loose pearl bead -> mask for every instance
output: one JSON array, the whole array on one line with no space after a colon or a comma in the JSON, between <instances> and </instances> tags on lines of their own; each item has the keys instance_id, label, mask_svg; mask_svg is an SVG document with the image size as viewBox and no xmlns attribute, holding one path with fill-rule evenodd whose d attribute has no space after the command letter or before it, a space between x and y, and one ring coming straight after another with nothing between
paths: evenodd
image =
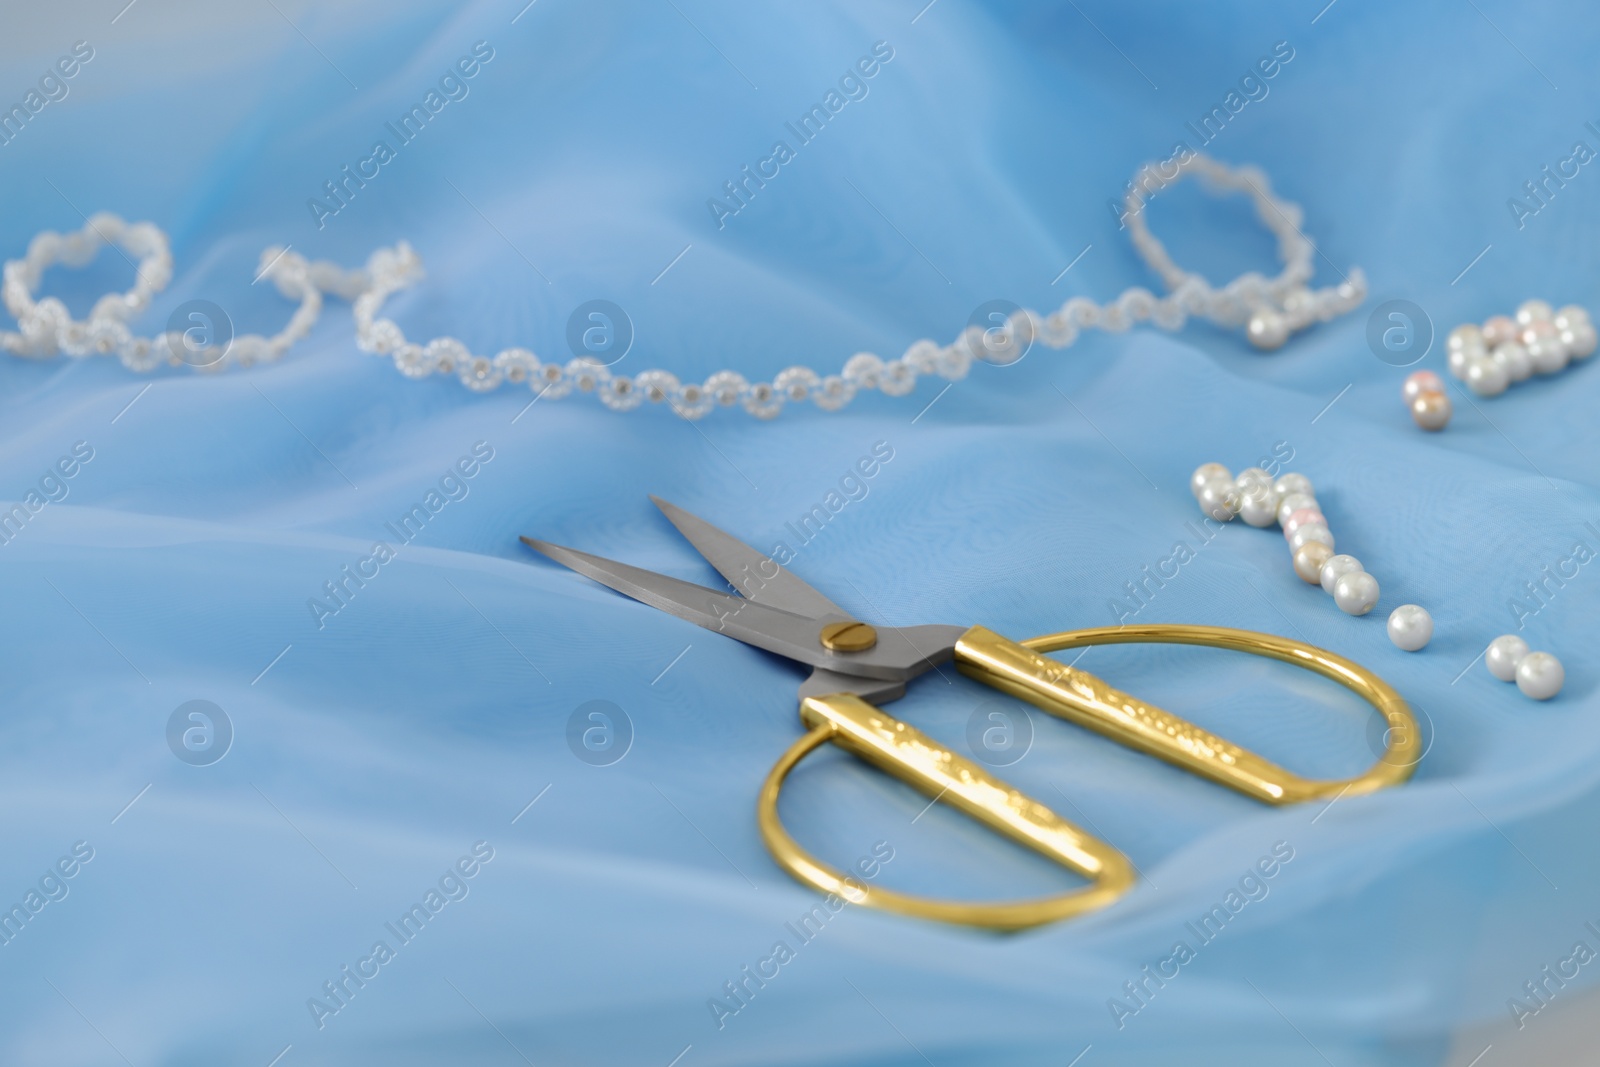
<instances>
[{"instance_id":1,"label":"loose pearl bead","mask_svg":"<svg viewBox=\"0 0 1600 1067\"><path fill-rule=\"evenodd\" d=\"M1533 366L1526 349L1518 342L1513 340L1495 347L1491 355L1492 361L1506 372L1509 381L1513 383L1525 381L1532 374Z\"/></svg>"},{"instance_id":2,"label":"loose pearl bead","mask_svg":"<svg viewBox=\"0 0 1600 1067\"><path fill-rule=\"evenodd\" d=\"M1433 634L1433 621L1430 614L1419 605L1409 604L1396 608L1389 617L1387 624L1387 632L1392 643L1402 650L1410 652L1418 651L1428 644Z\"/></svg>"},{"instance_id":3,"label":"loose pearl bead","mask_svg":"<svg viewBox=\"0 0 1600 1067\"><path fill-rule=\"evenodd\" d=\"M1508 372L1490 358L1480 357L1469 360L1464 381L1476 395L1487 397L1497 396L1505 391L1509 383Z\"/></svg>"},{"instance_id":4,"label":"loose pearl bead","mask_svg":"<svg viewBox=\"0 0 1600 1067\"><path fill-rule=\"evenodd\" d=\"M1518 341L1526 344L1537 339L1557 338L1560 332L1551 320L1535 320L1519 330Z\"/></svg>"},{"instance_id":5,"label":"loose pearl bead","mask_svg":"<svg viewBox=\"0 0 1600 1067\"><path fill-rule=\"evenodd\" d=\"M1518 332L1518 328L1516 322L1508 316L1498 315L1492 317L1483 324L1482 331L1485 343L1491 349L1507 342L1515 340Z\"/></svg>"},{"instance_id":6,"label":"loose pearl bead","mask_svg":"<svg viewBox=\"0 0 1600 1067\"><path fill-rule=\"evenodd\" d=\"M1519 325L1525 327L1536 321L1549 321L1553 316L1553 311L1550 304L1543 300L1531 299L1519 306L1516 313L1516 320Z\"/></svg>"},{"instance_id":7,"label":"loose pearl bead","mask_svg":"<svg viewBox=\"0 0 1600 1067\"><path fill-rule=\"evenodd\" d=\"M1236 483L1243 489L1247 483L1262 484L1270 487L1273 481L1272 477L1264 469L1257 467L1251 467L1241 471L1235 478Z\"/></svg>"},{"instance_id":8,"label":"loose pearl bead","mask_svg":"<svg viewBox=\"0 0 1600 1067\"><path fill-rule=\"evenodd\" d=\"M1525 696L1538 700L1547 700L1558 694L1564 683L1564 668L1557 658L1546 652L1531 652L1518 663L1515 676L1517 686Z\"/></svg>"},{"instance_id":9,"label":"loose pearl bead","mask_svg":"<svg viewBox=\"0 0 1600 1067\"><path fill-rule=\"evenodd\" d=\"M1293 564L1295 572L1306 583L1316 585L1320 583L1321 569L1334 553L1327 545L1313 542L1303 546L1293 554Z\"/></svg>"},{"instance_id":10,"label":"loose pearl bead","mask_svg":"<svg viewBox=\"0 0 1600 1067\"><path fill-rule=\"evenodd\" d=\"M1501 681L1509 682L1515 680L1517 667L1521 660L1529 654L1529 647L1521 637L1513 634L1507 634L1496 638L1489 645L1485 653L1485 663L1491 674Z\"/></svg>"},{"instance_id":11,"label":"loose pearl bead","mask_svg":"<svg viewBox=\"0 0 1600 1067\"><path fill-rule=\"evenodd\" d=\"M1558 330L1565 330L1577 323L1592 324L1588 311L1580 305L1571 304L1563 307L1556 312L1551 320Z\"/></svg>"},{"instance_id":12,"label":"loose pearl bead","mask_svg":"<svg viewBox=\"0 0 1600 1067\"><path fill-rule=\"evenodd\" d=\"M1452 404L1447 394L1440 392L1424 394L1411 403L1411 409L1414 420L1424 430L1435 431L1442 430L1448 423L1452 414Z\"/></svg>"},{"instance_id":13,"label":"loose pearl bead","mask_svg":"<svg viewBox=\"0 0 1600 1067\"><path fill-rule=\"evenodd\" d=\"M1327 594L1334 594L1337 580L1349 573L1362 571L1362 565L1355 557L1345 554L1333 556L1326 561L1319 576L1319 583Z\"/></svg>"},{"instance_id":14,"label":"loose pearl bead","mask_svg":"<svg viewBox=\"0 0 1600 1067\"><path fill-rule=\"evenodd\" d=\"M1466 323L1452 329L1447 339L1447 351L1452 352L1459 350L1485 348L1487 344L1484 334L1476 324Z\"/></svg>"},{"instance_id":15,"label":"loose pearl bead","mask_svg":"<svg viewBox=\"0 0 1600 1067\"><path fill-rule=\"evenodd\" d=\"M1556 374L1567 366L1569 356L1558 335L1548 323L1539 323L1546 329L1541 332L1535 332L1535 327L1524 333L1523 344L1534 371L1542 375Z\"/></svg>"},{"instance_id":16,"label":"loose pearl bead","mask_svg":"<svg viewBox=\"0 0 1600 1067\"><path fill-rule=\"evenodd\" d=\"M1378 602L1380 593L1378 583L1374 577L1363 571L1352 571L1339 578L1335 584L1333 593L1337 607L1348 614L1360 616L1369 613Z\"/></svg>"},{"instance_id":17,"label":"loose pearl bead","mask_svg":"<svg viewBox=\"0 0 1600 1067\"><path fill-rule=\"evenodd\" d=\"M1465 379L1468 365L1473 359L1487 356L1487 349L1480 347L1471 349L1452 349L1447 356L1447 367L1452 376L1461 380Z\"/></svg>"},{"instance_id":18,"label":"loose pearl bead","mask_svg":"<svg viewBox=\"0 0 1600 1067\"><path fill-rule=\"evenodd\" d=\"M1220 479L1232 480L1231 472L1223 464L1212 462L1203 464L1194 471L1191 477L1191 492L1198 498L1201 491L1208 483Z\"/></svg>"},{"instance_id":19,"label":"loose pearl bead","mask_svg":"<svg viewBox=\"0 0 1600 1067\"><path fill-rule=\"evenodd\" d=\"M1409 375L1405 380L1402 392L1404 400L1409 404L1422 394L1429 392L1444 392L1445 385L1436 373L1430 370L1419 370Z\"/></svg>"},{"instance_id":20,"label":"loose pearl bead","mask_svg":"<svg viewBox=\"0 0 1600 1067\"><path fill-rule=\"evenodd\" d=\"M1282 523L1283 532L1286 540L1302 526L1311 525L1327 525L1327 521L1321 512L1315 508L1301 508L1290 514Z\"/></svg>"},{"instance_id":21,"label":"loose pearl bead","mask_svg":"<svg viewBox=\"0 0 1600 1067\"><path fill-rule=\"evenodd\" d=\"M1282 346L1288 338L1289 328L1287 321L1281 313L1268 309L1261 309L1251 314L1247 328L1247 335L1250 342L1260 350L1273 350Z\"/></svg>"},{"instance_id":22,"label":"loose pearl bead","mask_svg":"<svg viewBox=\"0 0 1600 1067\"><path fill-rule=\"evenodd\" d=\"M1250 526L1264 528L1275 523L1277 510L1271 485L1260 481L1246 482L1242 478L1237 482L1241 492L1239 515Z\"/></svg>"},{"instance_id":23,"label":"loose pearl bead","mask_svg":"<svg viewBox=\"0 0 1600 1067\"><path fill-rule=\"evenodd\" d=\"M1277 516L1280 523L1284 522L1294 512L1303 508L1320 509L1315 498L1307 493L1295 492L1279 497Z\"/></svg>"},{"instance_id":24,"label":"loose pearl bead","mask_svg":"<svg viewBox=\"0 0 1600 1067\"><path fill-rule=\"evenodd\" d=\"M1203 513L1217 521L1231 521L1236 515L1240 501L1237 488L1231 479L1217 479L1205 484L1197 498Z\"/></svg>"},{"instance_id":25,"label":"loose pearl bead","mask_svg":"<svg viewBox=\"0 0 1600 1067\"><path fill-rule=\"evenodd\" d=\"M1326 525L1306 524L1297 529L1288 539L1289 546L1292 551L1297 551L1309 543L1321 543L1333 550L1335 542L1330 530Z\"/></svg>"},{"instance_id":26,"label":"loose pearl bead","mask_svg":"<svg viewBox=\"0 0 1600 1067\"><path fill-rule=\"evenodd\" d=\"M1274 491L1276 499L1280 504L1285 497L1293 493L1299 493L1309 496L1313 496L1314 492L1312 484L1308 478L1298 473L1290 472L1279 477L1274 484Z\"/></svg>"},{"instance_id":27,"label":"loose pearl bead","mask_svg":"<svg viewBox=\"0 0 1600 1067\"><path fill-rule=\"evenodd\" d=\"M1572 323L1560 329L1559 339L1563 347L1572 359L1585 359L1596 351L1598 337L1595 327L1586 321Z\"/></svg>"}]
</instances>

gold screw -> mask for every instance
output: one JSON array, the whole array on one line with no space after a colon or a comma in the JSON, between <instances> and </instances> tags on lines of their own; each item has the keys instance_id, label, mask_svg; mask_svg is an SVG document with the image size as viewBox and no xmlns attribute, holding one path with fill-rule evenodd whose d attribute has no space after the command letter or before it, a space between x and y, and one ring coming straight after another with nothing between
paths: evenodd
<instances>
[{"instance_id":1,"label":"gold screw","mask_svg":"<svg viewBox=\"0 0 1600 1067\"><path fill-rule=\"evenodd\" d=\"M821 644L831 651L853 652L862 651L872 648L877 643L877 633L871 625L856 621L830 623L824 626L819 635Z\"/></svg>"}]
</instances>

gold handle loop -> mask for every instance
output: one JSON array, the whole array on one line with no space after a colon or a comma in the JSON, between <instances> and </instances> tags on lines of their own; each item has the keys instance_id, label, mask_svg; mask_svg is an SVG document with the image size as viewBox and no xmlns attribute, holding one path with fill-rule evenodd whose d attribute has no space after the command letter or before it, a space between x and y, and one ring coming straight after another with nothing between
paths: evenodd
<instances>
[{"instance_id":1,"label":"gold handle loop","mask_svg":"<svg viewBox=\"0 0 1600 1067\"><path fill-rule=\"evenodd\" d=\"M1071 917L1106 906L1132 887L1135 872L1122 854L907 724L848 693L804 699L800 718L811 729L784 753L765 779L758 801L758 823L764 842L780 866L804 884L854 903L924 919L1001 930L1017 930ZM806 853L784 828L777 812L779 794L789 773L810 752L829 741L912 785L926 795L948 803L1009 838L1092 880L1088 886L1057 896L1001 903L951 901L915 896L865 884L825 864Z\"/></svg>"},{"instance_id":2,"label":"gold handle loop","mask_svg":"<svg viewBox=\"0 0 1600 1067\"><path fill-rule=\"evenodd\" d=\"M758 802L758 823L765 844L781 867L801 882L851 902L924 919L1001 930L1016 930L1072 917L1108 905L1132 888L1135 873L1123 854L913 728L849 693L804 699L800 718L810 730L785 752L766 777ZM1208 626L1152 624L1071 631L1014 642L982 627L971 627L956 644L956 664L961 672L1049 712L1266 803L1281 804L1374 791L1408 780L1422 754L1415 717L1398 693L1369 670L1323 649L1273 635ZM830 741L1031 849L1091 880L1087 887L1051 897L1001 903L938 900L865 885L807 854L783 827L776 808L784 780L805 755ZM1325 676L1355 692L1383 714L1389 732L1384 753L1366 773L1343 781L1306 779L1167 712L1129 696L1089 674L1042 654L1091 644L1172 643L1219 647L1278 659Z\"/></svg>"},{"instance_id":3,"label":"gold handle loop","mask_svg":"<svg viewBox=\"0 0 1600 1067\"><path fill-rule=\"evenodd\" d=\"M1340 795L1360 795L1403 782L1411 776L1422 753L1418 726L1407 704L1394 689L1368 670L1340 656L1303 643L1263 633L1197 625L1151 624L1070 631L1014 642L982 627L972 627L955 646L958 670L990 686L1027 701L1056 716L1094 730L1119 742L1269 804L1287 804ZM1040 654L1089 645L1118 643L1173 643L1219 647L1281 660L1323 675L1355 692L1383 714L1388 730L1385 751L1367 772L1343 781L1306 779L1180 718L1111 687L1097 677Z\"/></svg>"}]
</instances>

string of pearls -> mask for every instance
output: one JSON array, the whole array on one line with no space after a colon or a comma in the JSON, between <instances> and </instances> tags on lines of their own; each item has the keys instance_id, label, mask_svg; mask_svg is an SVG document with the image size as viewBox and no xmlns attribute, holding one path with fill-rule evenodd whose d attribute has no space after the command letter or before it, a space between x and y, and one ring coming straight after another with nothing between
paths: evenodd
<instances>
[{"instance_id":1,"label":"string of pearls","mask_svg":"<svg viewBox=\"0 0 1600 1067\"><path fill-rule=\"evenodd\" d=\"M837 374L821 374L805 366L789 367L769 382L749 382L735 370L718 371L702 383L685 383L664 369L623 376L588 358L546 362L524 347L510 347L493 356L475 354L461 341L447 336L416 344L381 310L388 297L423 278L421 259L406 242L374 252L364 269L349 271L275 247L264 251L257 279L268 278L299 307L278 335L240 335L228 345L198 346L177 331L150 338L135 337L127 326L172 277L172 259L166 236L150 222L128 224L111 214L96 215L76 234L40 233L24 257L4 266L4 302L19 323L19 332L0 331L0 348L25 357L115 355L133 371L151 371L163 362L211 372L278 359L312 329L327 292L352 302L360 349L390 358L407 378L454 375L471 391L488 392L505 383L528 386L538 397L553 399L575 392L595 394L611 410L628 411L644 402L665 403L683 418L698 419L717 407L741 406L756 418L773 419L787 403L810 401L828 412L840 409L864 389L901 397L911 392L922 374L961 380L976 360L1004 364L1020 359L1036 341L1056 350L1069 347L1088 329L1119 333L1144 322L1175 332L1194 316L1228 329L1243 327L1256 347L1275 350L1294 332L1350 312L1365 299L1367 281L1357 267L1338 286L1311 290L1313 244L1301 231L1302 208L1274 196L1267 175L1251 166L1232 168L1198 154L1141 167L1124 196L1124 217L1134 246L1170 292L1164 298L1135 286L1106 304L1075 296L1047 315L1018 308L998 326L969 325L948 346L923 338L892 360L865 351L849 358ZM1148 200L1188 176L1201 176L1221 191L1245 192L1254 200L1257 218L1276 238L1284 269L1273 279L1248 271L1219 288L1177 265L1143 219ZM45 269L54 263L84 266L108 243L140 258L132 290L103 296L85 321L73 320L59 299L33 299Z\"/></svg>"}]
</instances>

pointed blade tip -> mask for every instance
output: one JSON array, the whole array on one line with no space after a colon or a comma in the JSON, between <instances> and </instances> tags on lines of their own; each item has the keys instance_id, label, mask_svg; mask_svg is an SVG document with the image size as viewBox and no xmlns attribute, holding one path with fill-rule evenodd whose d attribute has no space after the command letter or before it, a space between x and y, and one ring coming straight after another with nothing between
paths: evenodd
<instances>
[{"instance_id":1,"label":"pointed blade tip","mask_svg":"<svg viewBox=\"0 0 1600 1067\"><path fill-rule=\"evenodd\" d=\"M559 561L559 554L562 550L561 546L555 545L549 542L529 537L525 535L519 535L519 541L548 558Z\"/></svg>"}]
</instances>

